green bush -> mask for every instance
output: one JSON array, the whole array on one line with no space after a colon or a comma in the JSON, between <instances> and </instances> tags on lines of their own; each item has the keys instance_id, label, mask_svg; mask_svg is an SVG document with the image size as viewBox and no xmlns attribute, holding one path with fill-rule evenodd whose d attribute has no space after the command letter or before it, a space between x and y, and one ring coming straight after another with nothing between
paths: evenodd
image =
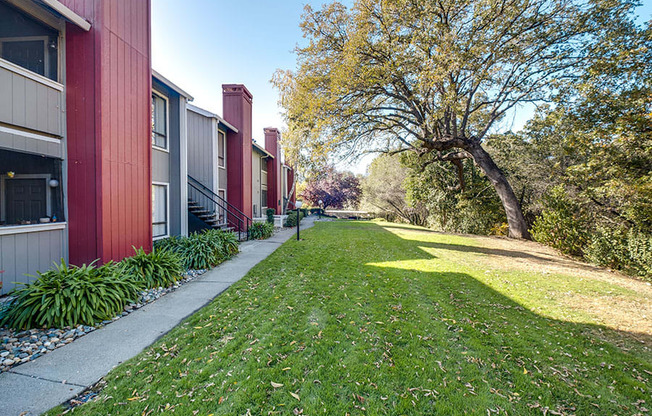
<instances>
[{"instance_id":1,"label":"green bush","mask_svg":"<svg viewBox=\"0 0 652 416\"><path fill-rule=\"evenodd\" d=\"M179 239L179 244L176 251L182 259L183 265L186 269L194 269L194 270L211 268L220 263L221 259L221 253L217 251L209 238L202 232L197 234L193 234L188 237Z\"/></svg>"},{"instance_id":2,"label":"green bush","mask_svg":"<svg viewBox=\"0 0 652 416\"><path fill-rule=\"evenodd\" d=\"M275 210L272 208L267 208L266 211L267 222L272 224L272 225L274 224L274 220Z\"/></svg>"},{"instance_id":3,"label":"green bush","mask_svg":"<svg viewBox=\"0 0 652 416\"><path fill-rule=\"evenodd\" d=\"M163 240L159 240L155 245L155 250L168 251L176 253L180 258L184 269L207 269L215 266L225 260L231 257L239 251L239 242L235 233L219 230L211 229L200 233L196 233L186 237L173 237Z\"/></svg>"},{"instance_id":4,"label":"green bush","mask_svg":"<svg viewBox=\"0 0 652 416\"><path fill-rule=\"evenodd\" d=\"M175 236L170 236L170 237L154 241L153 245L153 249L156 251L167 250L171 251L175 251L179 245L179 241L181 237Z\"/></svg>"},{"instance_id":5,"label":"green bush","mask_svg":"<svg viewBox=\"0 0 652 416\"><path fill-rule=\"evenodd\" d=\"M639 275L648 279L648 280L652 280L652 234L651 234L631 229L627 235L627 254L628 252L627 268Z\"/></svg>"},{"instance_id":6,"label":"green bush","mask_svg":"<svg viewBox=\"0 0 652 416\"><path fill-rule=\"evenodd\" d=\"M150 253L146 253L142 248L136 250L136 254L131 257L123 259L120 263L120 267L125 275L131 276L138 285L143 289L148 289L162 287L168 287L174 285L181 276L183 272L182 262L179 255L169 250L155 250Z\"/></svg>"},{"instance_id":7,"label":"green bush","mask_svg":"<svg viewBox=\"0 0 652 416\"><path fill-rule=\"evenodd\" d=\"M580 206L569 197L563 187L559 186L552 189L544 198L544 206L541 214L535 221L532 230L532 235L535 240L553 247L566 254L577 256L582 256L589 241L588 220L582 212Z\"/></svg>"},{"instance_id":8,"label":"green bush","mask_svg":"<svg viewBox=\"0 0 652 416\"><path fill-rule=\"evenodd\" d=\"M263 223L259 222L255 222L257 223L252 224L249 230L250 234L250 238L255 239L266 239L272 236L274 228L274 225L268 222Z\"/></svg>"},{"instance_id":9,"label":"green bush","mask_svg":"<svg viewBox=\"0 0 652 416\"><path fill-rule=\"evenodd\" d=\"M652 279L652 235L639 230L631 229L627 230L621 229L615 229L600 227L596 231L592 236L590 244L586 247L586 258L590 261L598 265L625 271L629 273Z\"/></svg>"},{"instance_id":10,"label":"green bush","mask_svg":"<svg viewBox=\"0 0 652 416\"><path fill-rule=\"evenodd\" d=\"M222 261L231 257L239 252L239 241L237 235L233 232L216 229L204 230L204 234L208 240L208 243L212 245L221 258Z\"/></svg>"},{"instance_id":11,"label":"green bush","mask_svg":"<svg viewBox=\"0 0 652 416\"><path fill-rule=\"evenodd\" d=\"M286 218L284 226L287 227L293 227L297 226L297 212L295 211L291 211L288 215L288 217ZM299 211L300 219L304 218L304 213L301 211Z\"/></svg>"},{"instance_id":12,"label":"green bush","mask_svg":"<svg viewBox=\"0 0 652 416\"><path fill-rule=\"evenodd\" d=\"M93 264L80 266L69 266L62 260L61 265L55 265L54 269L41 273L36 281L16 289L10 294L14 297L0 324L17 329L25 329L41 327L53 327L62 328L66 326L95 325L101 321L111 319L123 311L126 304L138 300L139 286L130 278L121 274L121 269L112 263L97 267Z\"/></svg>"}]
</instances>

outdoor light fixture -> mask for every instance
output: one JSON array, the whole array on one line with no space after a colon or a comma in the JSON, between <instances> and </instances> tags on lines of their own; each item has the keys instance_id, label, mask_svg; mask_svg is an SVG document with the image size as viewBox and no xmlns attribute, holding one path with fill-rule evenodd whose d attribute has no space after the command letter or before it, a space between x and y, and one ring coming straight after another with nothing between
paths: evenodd
<instances>
[{"instance_id":1,"label":"outdoor light fixture","mask_svg":"<svg viewBox=\"0 0 652 416\"><path fill-rule=\"evenodd\" d=\"M59 186L59 181L56 179L50 179L48 183L51 188L55 188Z\"/></svg>"},{"instance_id":2,"label":"outdoor light fixture","mask_svg":"<svg viewBox=\"0 0 652 416\"><path fill-rule=\"evenodd\" d=\"M318 201L319 207L319 219L321 219L321 217L323 201L321 199Z\"/></svg>"},{"instance_id":3,"label":"outdoor light fixture","mask_svg":"<svg viewBox=\"0 0 652 416\"><path fill-rule=\"evenodd\" d=\"M10 172L7 172L7 176L10 178L14 178L15 174L16 173L12 171L8 171Z\"/></svg>"},{"instance_id":4,"label":"outdoor light fixture","mask_svg":"<svg viewBox=\"0 0 652 416\"><path fill-rule=\"evenodd\" d=\"M302 205L302 201L296 201L295 205L297 214L297 241L301 240L300 239L300 209Z\"/></svg>"}]
</instances>

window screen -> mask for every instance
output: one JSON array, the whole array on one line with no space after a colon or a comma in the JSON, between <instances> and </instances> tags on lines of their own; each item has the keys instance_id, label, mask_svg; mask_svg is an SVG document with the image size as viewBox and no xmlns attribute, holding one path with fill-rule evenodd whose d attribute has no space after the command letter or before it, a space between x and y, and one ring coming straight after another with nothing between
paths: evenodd
<instances>
[{"instance_id":1,"label":"window screen","mask_svg":"<svg viewBox=\"0 0 652 416\"><path fill-rule=\"evenodd\" d=\"M167 211L168 189L167 185L152 185L152 199L153 233L154 238L166 236L168 235L168 215Z\"/></svg>"},{"instance_id":2,"label":"window screen","mask_svg":"<svg viewBox=\"0 0 652 416\"><path fill-rule=\"evenodd\" d=\"M263 208L267 206L267 190L265 189L264 188L261 192L261 207L263 207Z\"/></svg>"},{"instance_id":3,"label":"window screen","mask_svg":"<svg viewBox=\"0 0 652 416\"><path fill-rule=\"evenodd\" d=\"M155 94L152 94L152 145L160 148L167 149L167 102L161 97Z\"/></svg>"}]
</instances>

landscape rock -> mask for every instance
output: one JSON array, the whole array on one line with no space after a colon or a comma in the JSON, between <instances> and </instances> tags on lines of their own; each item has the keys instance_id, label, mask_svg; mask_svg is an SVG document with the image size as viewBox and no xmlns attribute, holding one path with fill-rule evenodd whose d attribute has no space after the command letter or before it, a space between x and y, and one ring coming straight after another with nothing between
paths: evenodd
<instances>
[{"instance_id":1,"label":"landscape rock","mask_svg":"<svg viewBox=\"0 0 652 416\"><path fill-rule=\"evenodd\" d=\"M98 323L94 326L82 325L72 328L68 327L64 328L33 329L25 331L17 331L6 328L0 328L0 373L10 370L14 366L36 359L49 352L68 344L100 327L111 323L133 312L171 292L205 273L208 270L188 270L176 284L168 288L161 287L147 290L140 293L137 302L126 305L124 311L114 318Z\"/></svg>"}]
</instances>

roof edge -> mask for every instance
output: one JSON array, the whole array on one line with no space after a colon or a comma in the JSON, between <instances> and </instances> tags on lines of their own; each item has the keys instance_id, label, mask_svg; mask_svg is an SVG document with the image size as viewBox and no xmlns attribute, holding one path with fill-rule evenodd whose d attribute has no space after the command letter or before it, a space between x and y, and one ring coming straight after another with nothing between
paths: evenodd
<instances>
[{"instance_id":1,"label":"roof edge","mask_svg":"<svg viewBox=\"0 0 652 416\"><path fill-rule=\"evenodd\" d=\"M215 119L233 132L237 133L240 131L236 127L232 125L218 115L209 111L196 106L191 104L187 104L187 109L203 116L206 117Z\"/></svg>"},{"instance_id":2,"label":"roof edge","mask_svg":"<svg viewBox=\"0 0 652 416\"><path fill-rule=\"evenodd\" d=\"M152 68L152 77L156 78L160 82L179 94L185 97L190 101L194 100L194 98L175 84Z\"/></svg>"},{"instance_id":3,"label":"roof edge","mask_svg":"<svg viewBox=\"0 0 652 416\"><path fill-rule=\"evenodd\" d=\"M39 0L37 1L47 6L59 14L63 17L70 22L74 24L83 30L88 32L91 28L91 24L85 19L57 0Z\"/></svg>"},{"instance_id":4,"label":"roof edge","mask_svg":"<svg viewBox=\"0 0 652 416\"><path fill-rule=\"evenodd\" d=\"M274 156L270 153L264 148L256 142L254 141L252 141L253 148L257 150L261 153L265 155L267 157L274 159Z\"/></svg>"}]
</instances>

